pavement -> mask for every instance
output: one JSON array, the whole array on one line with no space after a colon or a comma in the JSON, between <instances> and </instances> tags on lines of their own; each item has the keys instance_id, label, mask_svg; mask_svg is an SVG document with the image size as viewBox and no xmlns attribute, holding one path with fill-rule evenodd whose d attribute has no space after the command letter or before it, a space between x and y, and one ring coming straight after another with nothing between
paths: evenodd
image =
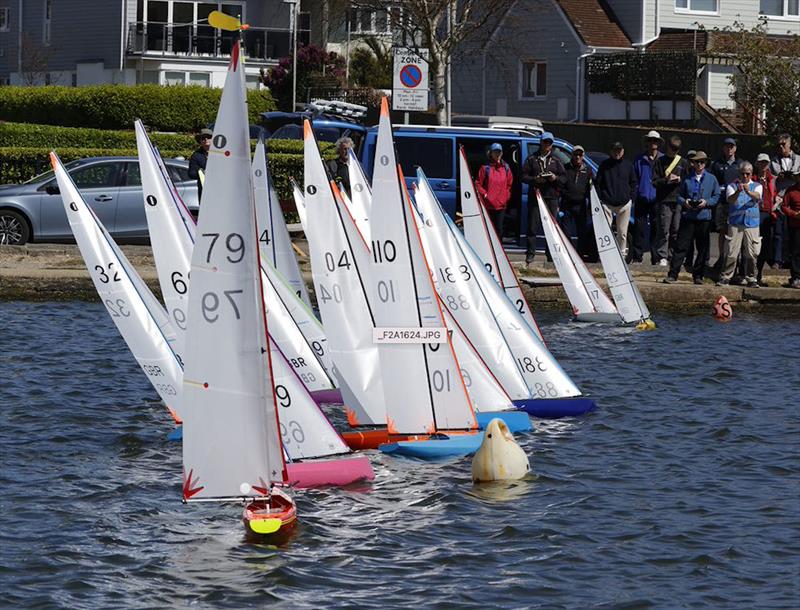
<instances>
[{"instance_id":1,"label":"pavement","mask_svg":"<svg viewBox=\"0 0 800 610\"><path fill-rule=\"evenodd\" d=\"M63 300L98 300L97 295L77 246L73 244L30 244L23 246L0 246L0 300L56 301ZM709 278L704 285L694 285L689 274L682 273L677 283L669 285L660 282L666 275L666 268L646 264L630 265L632 274L648 307L654 312L661 310L692 312L708 312L715 299L722 294L735 306L753 310L800 307L800 290L782 287L788 283L788 271L766 268L764 276L770 287L749 288L741 286L717 287ZM523 253L512 249L509 254L522 282L526 296L533 307L569 311L569 304L552 263L545 262L544 254L537 255L535 264L525 267ZM124 253L156 295L161 295L150 246L121 246ZM606 285L600 264L590 264L589 268L602 285ZM310 270L307 257L299 256L306 280L311 288ZM294 240L299 251L307 252L307 244L302 240Z\"/></svg>"}]
</instances>

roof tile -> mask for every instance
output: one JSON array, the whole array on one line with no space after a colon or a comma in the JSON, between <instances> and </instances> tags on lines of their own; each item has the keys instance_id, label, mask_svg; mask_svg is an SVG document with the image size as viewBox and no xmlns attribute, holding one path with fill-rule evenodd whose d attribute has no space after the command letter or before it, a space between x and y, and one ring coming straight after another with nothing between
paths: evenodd
<instances>
[{"instance_id":1,"label":"roof tile","mask_svg":"<svg viewBox=\"0 0 800 610\"><path fill-rule=\"evenodd\" d=\"M620 48L631 48L631 42L622 29L612 10L601 0L556 0L579 35L588 46Z\"/></svg>"}]
</instances>

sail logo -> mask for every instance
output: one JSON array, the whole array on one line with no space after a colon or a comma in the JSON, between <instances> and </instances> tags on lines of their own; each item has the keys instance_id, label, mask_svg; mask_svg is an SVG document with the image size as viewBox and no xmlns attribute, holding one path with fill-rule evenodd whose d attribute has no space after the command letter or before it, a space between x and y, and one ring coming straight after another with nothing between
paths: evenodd
<instances>
[{"instance_id":1,"label":"sail logo","mask_svg":"<svg viewBox=\"0 0 800 610\"><path fill-rule=\"evenodd\" d=\"M416 328L402 327L377 327L373 329L373 343L402 344L430 344L447 343L448 332L445 327L420 327Z\"/></svg>"}]
</instances>

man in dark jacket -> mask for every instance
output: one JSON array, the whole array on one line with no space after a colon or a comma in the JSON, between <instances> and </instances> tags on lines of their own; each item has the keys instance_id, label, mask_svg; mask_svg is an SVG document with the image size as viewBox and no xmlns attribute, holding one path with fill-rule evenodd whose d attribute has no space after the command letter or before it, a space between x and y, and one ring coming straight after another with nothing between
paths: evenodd
<instances>
[{"instance_id":1,"label":"man in dark jacket","mask_svg":"<svg viewBox=\"0 0 800 610\"><path fill-rule=\"evenodd\" d=\"M656 232L655 249L658 266L666 267L672 256L681 218L681 207L675 202L680 187L689 170L689 164L679 153L681 145L681 138L673 134L668 141L665 154L658 159L654 168L653 183L656 190Z\"/></svg>"},{"instance_id":2,"label":"man in dark jacket","mask_svg":"<svg viewBox=\"0 0 800 610\"><path fill-rule=\"evenodd\" d=\"M658 149L664 141L656 130L650 130L644 138L644 151L635 158L633 163L638 185L634 208L634 239L629 258L632 263L642 263L646 249L650 250L652 265L657 263L654 248L654 242L652 230L655 226L653 219L655 215L656 190L653 184L654 168L662 154Z\"/></svg>"},{"instance_id":3,"label":"man in dark jacket","mask_svg":"<svg viewBox=\"0 0 800 610\"><path fill-rule=\"evenodd\" d=\"M616 236L617 244L623 256L627 255L627 238L632 202L635 198L637 190L637 181L633 165L630 161L624 158L624 148L621 142L616 142L611 146L610 157L602 162L599 167L596 182L598 197L603 205L606 216L611 224L612 213L616 214Z\"/></svg>"},{"instance_id":4,"label":"man in dark jacket","mask_svg":"<svg viewBox=\"0 0 800 610\"><path fill-rule=\"evenodd\" d=\"M528 203L526 264L532 264L536 248L536 236L540 230L540 220L536 195L536 188L540 192L545 204L555 219L558 215L559 181L564 174L564 167L560 160L552 154L554 138L551 132L544 132L541 136L539 151L527 158L523 165L521 181L529 185ZM551 260L549 250L546 249L547 260Z\"/></svg>"},{"instance_id":5,"label":"man in dark jacket","mask_svg":"<svg viewBox=\"0 0 800 610\"><path fill-rule=\"evenodd\" d=\"M198 190L198 202L199 204L202 193L204 178L204 174L206 166L213 133L210 129L203 129L196 135L196 139L200 145L190 157L188 172L190 178L194 178L197 182Z\"/></svg>"},{"instance_id":6,"label":"man in dark jacket","mask_svg":"<svg viewBox=\"0 0 800 610\"><path fill-rule=\"evenodd\" d=\"M560 208L563 216L559 218L559 223L566 234L571 240L577 251L584 257L588 255L587 230L588 226L588 209L587 204L593 173L590 167L584 162L585 152L583 146L577 145L573 148L571 161L565 165L565 173L561 180L561 199Z\"/></svg>"},{"instance_id":7,"label":"man in dark jacket","mask_svg":"<svg viewBox=\"0 0 800 610\"><path fill-rule=\"evenodd\" d=\"M327 166L332 179L336 182L338 187L342 190L349 196L351 195L349 173L349 152L353 147L353 142L351 138L344 136L338 139L335 144L338 157L327 162Z\"/></svg>"}]
</instances>

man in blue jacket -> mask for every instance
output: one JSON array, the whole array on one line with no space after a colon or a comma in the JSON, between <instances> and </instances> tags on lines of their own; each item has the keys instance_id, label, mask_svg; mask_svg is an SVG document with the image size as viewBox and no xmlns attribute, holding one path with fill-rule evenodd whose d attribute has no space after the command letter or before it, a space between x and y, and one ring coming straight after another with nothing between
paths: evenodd
<instances>
[{"instance_id":1,"label":"man in blue jacket","mask_svg":"<svg viewBox=\"0 0 800 610\"><path fill-rule=\"evenodd\" d=\"M633 243L630 254L630 262L637 263L643 262L644 252L648 245L651 252L651 264L658 264L658 256L655 252L653 240L650 240L651 222L657 195L653 180L655 176L655 166L662 154L659 150L663 140L657 131L651 130L645 137L645 151L636 157L633 164L636 175L638 186L634 208L634 226Z\"/></svg>"},{"instance_id":2,"label":"man in blue jacket","mask_svg":"<svg viewBox=\"0 0 800 610\"><path fill-rule=\"evenodd\" d=\"M692 165L691 174L682 181L676 200L682 211L678 234L669 272L663 282L670 284L676 282L682 265L691 244L695 244L696 254L692 270L694 284L702 284L706 265L709 257L710 230L712 219L712 211L718 203L720 195L720 186L715 176L706 170L707 156L703 151L697 151L691 159Z\"/></svg>"}]
</instances>

